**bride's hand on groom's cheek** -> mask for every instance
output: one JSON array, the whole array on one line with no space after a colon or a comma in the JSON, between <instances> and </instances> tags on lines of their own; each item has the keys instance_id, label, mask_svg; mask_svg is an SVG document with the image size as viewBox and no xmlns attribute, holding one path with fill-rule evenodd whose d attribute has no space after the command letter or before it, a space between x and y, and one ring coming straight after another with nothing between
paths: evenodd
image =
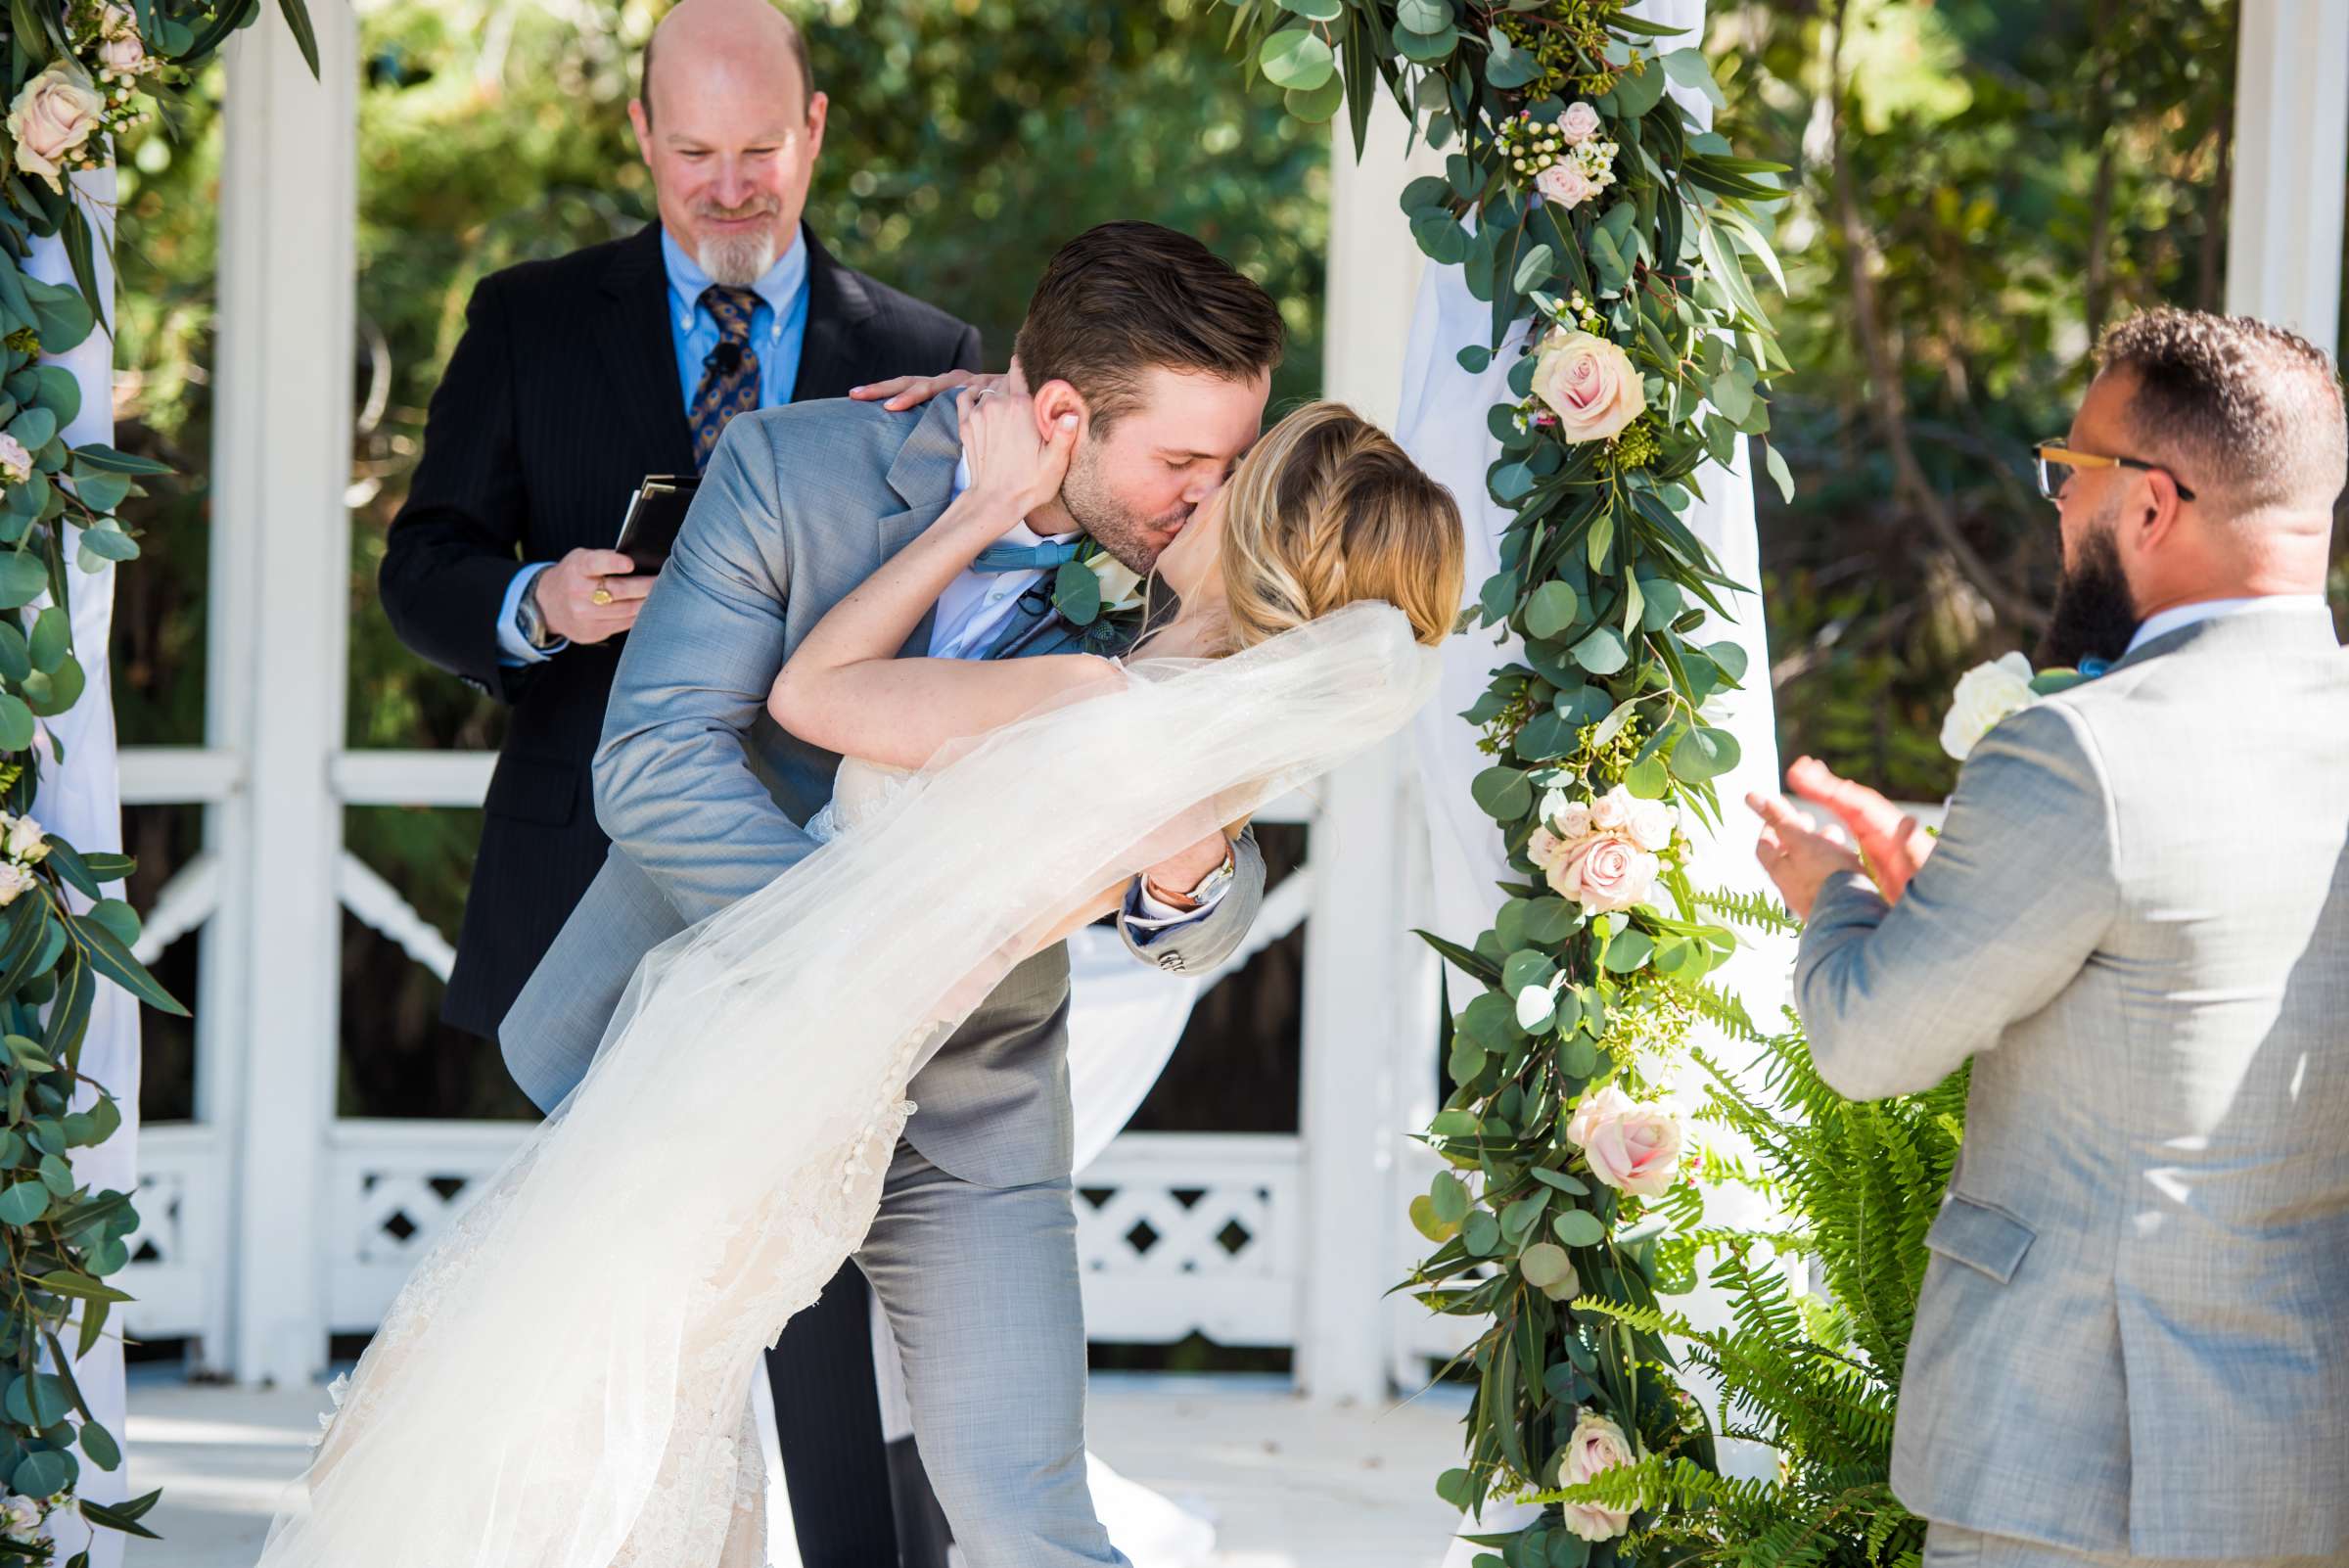
<instances>
[{"instance_id":1,"label":"bride's hand on groom's cheek","mask_svg":"<svg viewBox=\"0 0 2349 1568\"><path fill-rule=\"evenodd\" d=\"M964 389L975 391L1005 388L1010 378L1004 374L974 373L957 369L931 376L904 375L851 389L849 395L852 400L881 401L888 411L902 411L923 405L943 392Z\"/></svg>"}]
</instances>

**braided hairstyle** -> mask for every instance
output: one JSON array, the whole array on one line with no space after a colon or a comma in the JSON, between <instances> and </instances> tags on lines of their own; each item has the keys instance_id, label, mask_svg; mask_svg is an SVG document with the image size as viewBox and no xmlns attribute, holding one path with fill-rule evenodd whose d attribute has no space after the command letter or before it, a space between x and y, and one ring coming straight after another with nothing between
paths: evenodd
<instances>
[{"instance_id":1,"label":"braided hairstyle","mask_svg":"<svg viewBox=\"0 0 2349 1568\"><path fill-rule=\"evenodd\" d=\"M1225 488L1221 554L1229 642L1236 652L1358 601L1385 601L1405 613L1421 643L1435 647L1450 634L1460 608L1464 574L1464 530L1452 495L1418 468L1385 433L1342 404L1317 400L1283 418L1251 448Z\"/></svg>"}]
</instances>

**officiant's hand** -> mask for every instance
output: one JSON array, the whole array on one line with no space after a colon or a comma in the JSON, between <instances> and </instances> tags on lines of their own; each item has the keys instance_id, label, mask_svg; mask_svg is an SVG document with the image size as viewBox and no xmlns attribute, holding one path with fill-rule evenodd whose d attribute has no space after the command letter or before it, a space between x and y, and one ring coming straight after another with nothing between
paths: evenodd
<instances>
[{"instance_id":1,"label":"officiant's hand","mask_svg":"<svg viewBox=\"0 0 2349 1568\"><path fill-rule=\"evenodd\" d=\"M1003 374L976 373L955 369L933 376L904 375L851 389L849 395L853 400L871 401L882 400L887 411L901 411L922 405L944 392L967 388L974 391L1004 387L1010 378Z\"/></svg>"},{"instance_id":2,"label":"officiant's hand","mask_svg":"<svg viewBox=\"0 0 2349 1568\"><path fill-rule=\"evenodd\" d=\"M1842 778L1819 761L1805 756L1788 769L1787 780L1795 794L1830 811L1851 835L1887 902L1898 902L1911 878L1929 854L1936 841L1918 822L1874 789Z\"/></svg>"},{"instance_id":3,"label":"officiant's hand","mask_svg":"<svg viewBox=\"0 0 2349 1568\"><path fill-rule=\"evenodd\" d=\"M539 576L533 585L539 608L552 631L576 644L594 645L631 628L656 578L651 575L634 575L631 557L616 551L581 547L572 550Z\"/></svg>"},{"instance_id":4,"label":"officiant's hand","mask_svg":"<svg viewBox=\"0 0 2349 1568\"><path fill-rule=\"evenodd\" d=\"M1808 920L1823 885L1831 876L1864 869L1855 851L1811 825L1791 804L1779 796L1756 793L1747 795L1745 803L1762 818L1763 826L1757 846L1757 858L1777 888L1785 903L1798 919Z\"/></svg>"}]
</instances>

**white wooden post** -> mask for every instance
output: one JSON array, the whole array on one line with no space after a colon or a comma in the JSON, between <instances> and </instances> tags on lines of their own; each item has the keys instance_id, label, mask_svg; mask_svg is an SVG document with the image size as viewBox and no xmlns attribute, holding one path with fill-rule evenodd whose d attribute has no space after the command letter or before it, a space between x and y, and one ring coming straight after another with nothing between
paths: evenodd
<instances>
[{"instance_id":1,"label":"white wooden post","mask_svg":"<svg viewBox=\"0 0 2349 1568\"><path fill-rule=\"evenodd\" d=\"M1301 1390L1333 1401L1381 1399L1388 1392L1388 1314L1380 1296L1395 1280L1393 1174L1407 1090L1398 1076L1399 1035L1432 1041L1433 1014L1423 1007L1421 945L1403 928L1403 746L1396 740L1337 770L1325 781L1308 858L1315 882L1307 932L1301 1130L1305 1170L1301 1295L1295 1367ZM1398 406L1407 326L1422 258L1398 203L1403 185L1430 165L1424 150L1405 161L1404 118L1382 95L1372 120L1368 148L1358 163L1343 118L1334 128L1324 362L1324 394L1390 428Z\"/></svg>"},{"instance_id":2,"label":"white wooden post","mask_svg":"<svg viewBox=\"0 0 2349 1568\"><path fill-rule=\"evenodd\" d=\"M321 1371L327 1353L322 1236L325 1134L334 1110L340 931L334 877L342 825L328 766L344 736L354 289L356 18L347 4L312 5L323 69L314 80L287 28L273 15L239 35L228 52L218 280L219 313L207 730L210 743L242 757L244 789L208 813L224 873L224 900L205 943L206 1114L230 1133L231 1238L225 1369L246 1382L294 1382Z\"/></svg>"},{"instance_id":3,"label":"white wooden post","mask_svg":"<svg viewBox=\"0 0 2349 1568\"><path fill-rule=\"evenodd\" d=\"M2349 4L2342 0L2241 0L2226 308L2294 330L2330 353L2336 349L2341 306L2344 182L2349 179Z\"/></svg>"}]
</instances>

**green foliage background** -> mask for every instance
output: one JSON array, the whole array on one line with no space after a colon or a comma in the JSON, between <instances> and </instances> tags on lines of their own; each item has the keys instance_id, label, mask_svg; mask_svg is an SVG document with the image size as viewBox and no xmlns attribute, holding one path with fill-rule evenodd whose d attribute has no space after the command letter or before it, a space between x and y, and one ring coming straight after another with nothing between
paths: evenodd
<instances>
[{"instance_id":1,"label":"green foliage background","mask_svg":"<svg viewBox=\"0 0 2349 1568\"><path fill-rule=\"evenodd\" d=\"M2234 0L1773 0L1714 6L1708 42L1730 105L1721 123L1742 152L1795 165L1794 194L1774 220L1791 291L1772 311L1795 374L1773 387L1773 428L1799 482L1792 507L1759 486L1781 741L1913 799L1938 796L1952 773L1931 740L1957 672L2029 638L2053 576L2052 515L2028 487L2022 444L2067 424L2096 326L2142 303L2222 299ZM843 259L966 315L1002 353L1038 263L1061 239L1100 217L1144 214L1198 232L1272 290L1299 335L1278 394L1310 394L1317 383L1327 145L1244 82L1222 51L1226 12L1205 0L1079 7L1030 0L800 2L834 115L809 218ZM400 0L362 9L365 67L351 606L350 743L363 746L493 746L498 712L399 649L372 601L383 530L403 491L428 399L474 279L498 266L623 232L651 208L622 112L654 6ZM167 455L194 478L125 509L148 553L120 581L115 673L125 740L152 744L201 739L211 307L218 78L171 138L159 127L124 149L121 446ZM521 1114L495 1058L433 1025L438 988L388 942L346 925L343 1107L347 1114ZM453 936L479 817L466 811L355 810L350 844ZM135 906L197 847L192 809L134 810ZM189 1115L193 1077L185 1029L150 1014L148 1114ZM1226 1009L1223 1030L1256 1030L1250 1060L1294 1050L1294 1016L1265 1007ZM1169 1086L1190 1126L1232 1125L1212 1077ZM177 993L193 992L193 939L174 946L158 971ZM1275 1098L1295 1082L1274 1073L1258 1086Z\"/></svg>"}]
</instances>

